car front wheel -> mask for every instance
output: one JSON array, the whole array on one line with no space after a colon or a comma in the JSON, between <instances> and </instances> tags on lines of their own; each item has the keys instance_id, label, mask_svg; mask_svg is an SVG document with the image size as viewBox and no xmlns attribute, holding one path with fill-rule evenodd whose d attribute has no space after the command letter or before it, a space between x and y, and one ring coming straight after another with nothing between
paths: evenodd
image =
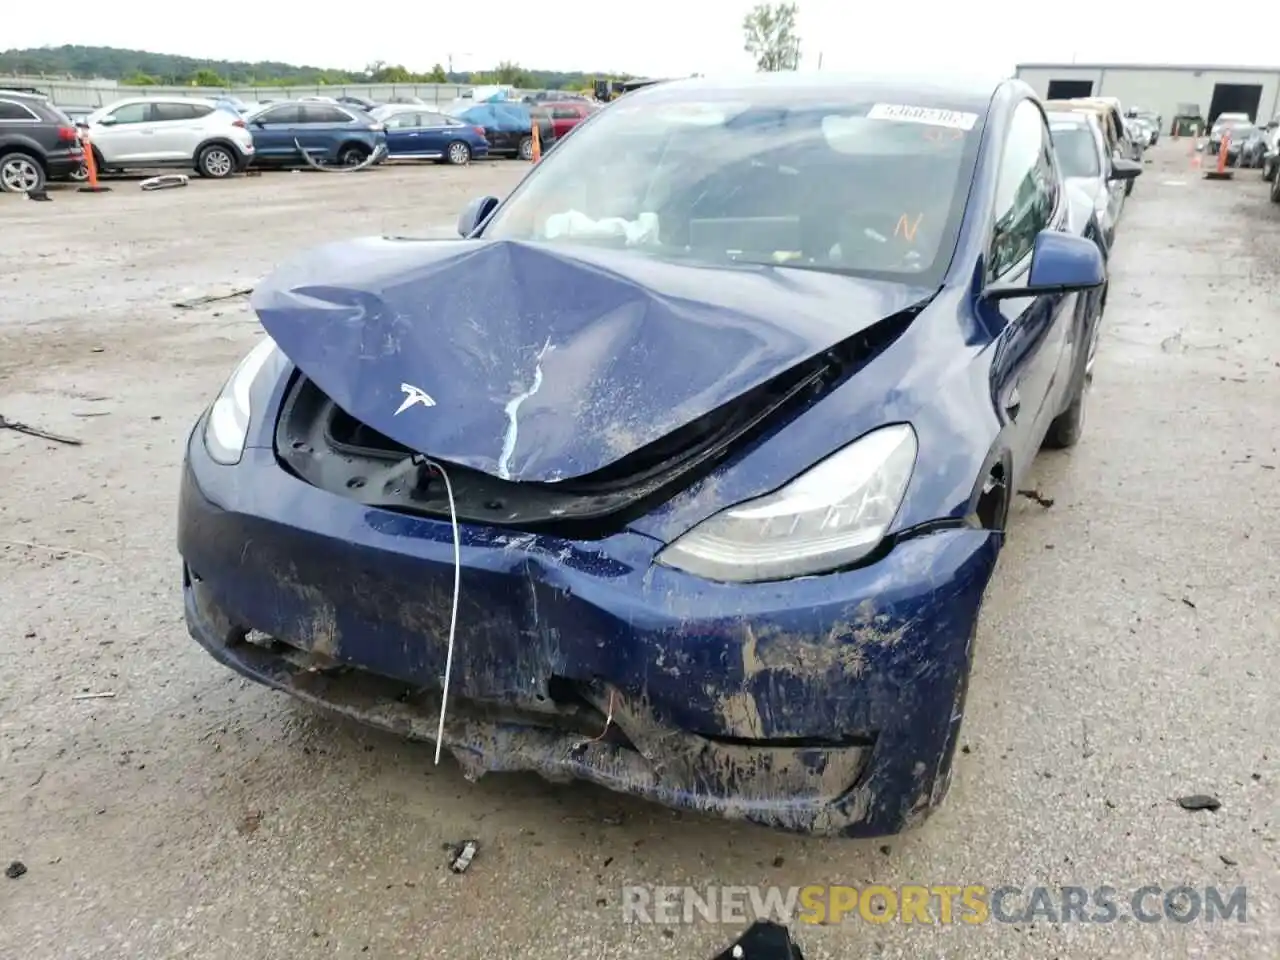
<instances>
[{"instance_id":1,"label":"car front wheel","mask_svg":"<svg viewBox=\"0 0 1280 960\"><path fill-rule=\"evenodd\" d=\"M526 161L531 161L533 154L533 141L531 136L522 138L519 143L517 156L519 160Z\"/></svg>"},{"instance_id":2,"label":"car front wheel","mask_svg":"<svg viewBox=\"0 0 1280 960\"><path fill-rule=\"evenodd\" d=\"M348 167L353 167L361 165L369 157L369 153L363 148L358 146L353 145L343 148L338 157L338 161L341 166Z\"/></svg>"},{"instance_id":3,"label":"car front wheel","mask_svg":"<svg viewBox=\"0 0 1280 960\"><path fill-rule=\"evenodd\" d=\"M1280 203L1280 167L1273 175L1269 191L1271 203Z\"/></svg>"},{"instance_id":4,"label":"car front wheel","mask_svg":"<svg viewBox=\"0 0 1280 960\"><path fill-rule=\"evenodd\" d=\"M1083 432L1088 391L1092 382L1094 365L1108 289L1104 286L1100 295L1097 313L1091 328L1084 365L1075 397L1067 408L1052 421L1045 437L1044 446L1053 449L1067 449L1077 444Z\"/></svg>"},{"instance_id":5,"label":"car front wheel","mask_svg":"<svg viewBox=\"0 0 1280 960\"><path fill-rule=\"evenodd\" d=\"M196 166L197 172L203 177L213 179L220 179L228 177L235 172L236 164L235 159L227 148L216 144L204 148L198 156Z\"/></svg>"}]
</instances>

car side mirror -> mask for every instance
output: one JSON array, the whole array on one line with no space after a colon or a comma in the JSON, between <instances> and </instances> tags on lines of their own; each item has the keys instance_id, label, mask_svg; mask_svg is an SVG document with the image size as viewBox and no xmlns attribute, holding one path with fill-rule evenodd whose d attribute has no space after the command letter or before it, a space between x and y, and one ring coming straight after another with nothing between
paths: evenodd
<instances>
[{"instance_id":1,"label":"car side mirror","mask_svg":"<svg viewBox=\"0 0 1280 960\"><path fill-rule=\"evenodd\" d=\"M110 126L114 125L118 122L116 118L111 116L107 116L99 119L97 122L99 126Z\"/></svg>"},{"instance_id":2,"label":"car side mirror","mask_svg":"<svg viewBox=\"0 0 1280 960\"><path fill-rule=\"evenodd\" d=\"M1036 235L1033 247L1030 269L1025 283L1017 282L1009 284L998 282L984 290L983 295L988 301L1082 292L1100 287L1106 280L1106 269L1101 251L1092 240L1047 228Z\"/></svg>"},{"instance_id":3,"label":"car side mirror","mask_svg":"<svg viewBox=\"0 0 1280 960\"><path fill-rule=\"evenodd\" d=\"M484 196L470 201L464 208L458 219L457 226L458 234L464 238L469 237L490 215L497 206L499 202L498 198L491 196Z\"/></svg>"},{"instance_id":4,"label":"car side mirror","mask_svg":"<svg viewBox=\"0 0 1280 960\"><path fill-rule=\"evenodd\" d=\"M1108 180L1113 181L1127 181L1132 180L1141 175L1143 171L1143 165L1138 161L1123 157L1115 157L1112 162Z\"/></svg>"}]
</instances>

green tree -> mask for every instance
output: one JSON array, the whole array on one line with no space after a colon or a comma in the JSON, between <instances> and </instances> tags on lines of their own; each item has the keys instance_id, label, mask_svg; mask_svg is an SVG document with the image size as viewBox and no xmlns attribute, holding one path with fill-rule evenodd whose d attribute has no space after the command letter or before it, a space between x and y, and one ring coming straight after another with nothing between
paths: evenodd
<instances>
[{"instance_id":1,"label":"green tree","mask_svg":"<svg viewBox=\"0 0 1280 960\"><path fill-rule=\"evenodd\" d=\"M403 65L384 65L372 74L371 79L377 83L411 83L417 78Z\"/></svg>"},{"instance_id":2,"label":"green tree","mask_svg":"<svg viewBox=\"0 0 1280 960\"><path fill-rule=\"evenodd\" d=\"M773 72L798 69L800 57L800 44L796 24L798 9L796 2L780 2L775 4L761 3L756 6L745 16L742 24L744 33L744 49L755 58L757 69L762 72Z\"/></svg>"},{"instance_id":3,"label":"green tree","mask_svg":"<svg viewBox=\"0 0 1280 960\"><path fill-rule=\"evenodd\" d=\"M136 73L131 76L121 79L121 84L128 86L144 86L159 85L161 82L160 78L150 75L142 73Z\"/></svg>"},{"instance_id":4,"label":"green tree","mask_svg":"<svg viewBox=\"0 0 1280 960\"><path fill-rule=\"evenodd\" d=\"M228 82L214 70L206 68L195 71L189 78L191 85L203 87L224 87L229 86Z\"/></svg>"},{"instance_id":5,"label":"green tree","mask_svg":"<svg viewBox=\"0 0 1280 960\"><path fill-rule=\"evenodd\" d=\"M448 83L448 78L442 64L436 63L430 72L426 77L426 82L440 84Z\"/></svg>"},{"instance_id":6,"label":"green tree","mask_svg":"<svg viewBox=\"0 0 1280 960\"><path fill-rule=\"evenodd\" d=\"M528 72L524 70L518 65L509 61L503 61L498 64L494 72L496 83L518 87L529 87L534 83Z\"/></svg>"}]
</instances>

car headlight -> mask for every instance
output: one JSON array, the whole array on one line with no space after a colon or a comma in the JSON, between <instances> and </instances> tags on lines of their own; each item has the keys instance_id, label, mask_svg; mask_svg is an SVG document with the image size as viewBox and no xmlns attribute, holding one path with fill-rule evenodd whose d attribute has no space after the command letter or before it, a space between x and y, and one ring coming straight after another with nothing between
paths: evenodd
<instances>
[{"instance_id":1,"label":"car headlight","mask_svg":"<svg viewBox=\"0 0 1280 960\"><path fill-rule=\"evenodd\" d=\"M239 363L210 408L204 432L205 445L210 455L217 463L232 465L239 463L244 450L251 413L251 387L265 363L276 349L276 344L270 336L265 336Z\"/></svg>"},{"instance_id":2,"label":"car headlight","mask_svg":"<svg viewBox=\"0 0 1280 960\"><path fill-rule=\"evenodd\" d=\"M875 430L832 455L775 492L723 510L694 527L663 550L656 559L665 565L712 580L734 582L778 580L826 572L862 559L880 544L904 497L917 455L917 438L910 425L900 424Z\"/></svg>"}]
</instances>

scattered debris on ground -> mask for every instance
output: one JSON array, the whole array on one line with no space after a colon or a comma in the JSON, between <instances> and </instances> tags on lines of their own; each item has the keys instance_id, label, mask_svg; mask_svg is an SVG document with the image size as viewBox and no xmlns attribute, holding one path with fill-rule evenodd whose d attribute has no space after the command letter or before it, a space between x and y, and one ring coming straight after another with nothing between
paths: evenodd
<instances>
[{"instance_id":1,"label":"scattered debris on ground","mask_svg":"<svg viewBox=\"0 0 1280 960\"><path fill-rule=\"evenodd\" d=\"M150 191L168 189L188 186L189 178L184 174L165 174L143 180L139 185L141 190Z\"/></svg>"},{"instance_id":2,"label":"scattered debris on ground","mask_svg":"<svg viewBox=\"0 0 1280 960\"><path fill-rule=\"evenodd\" d=\"M1042 507L1047 509L1052 507L1056 502L1054 498L1047 497L1041 494L1038 490L1031 489L1017 491L1018 495L1035 502Z\"/></svg>"},{"instance_id":3,"label":"scattered debris on ground","mask_svg":"<svg viewBox=\"0 0 1280 960\"><path fill-rule=\"evenodd\" d=\"M473 840L467 840L455 847L450 862L450 870L455 873L460 874L467 870L478 852L478 842Z\"/></svg>"},{"instance_id":4,"label":"scattered debris on ground","mask_svg":"<svg viewBox=\"0 0 1280 960\"><path fill-rule=\"evenodd\" d=\"M216 294L206 295L182 301L177 301L172 304L175 308L184 309L191 309L213 303L231 300L249 296L253 293L253 288L243 288L224 294Z\"/></svg>"},{"instance_id":5,"label":"scattered debris on ground","mask_svg":"<svg viewBox=\"0 0 1280 960\"><path fill-rule=\"evenodd\" d=\"M27 873L27 868L23 862L14 860L7 867L5 871L6 877L10 879L16 879Z\"/></svg>"},{"instance_id":6,"label":"scattered debris on ground","mask_svg":"<svg viewBox=\"0 0 1280 960\"><path fill-rule=\"evenodd\" d=\"M17 421L9 420L0 413L0 429L8 429L34 437L68 445L79 446L84 442L78 439L55 433Z\"/></svg>"},{"instance_id":7,"label":"scattered debris on ground","mask_svg":"<svg viewBox=\"0 0 1280 960\"><path fill-rule=\"evenodd\" d=\"M1202 810L1217 811L1222 806L1221 801L1211 795L1196 794L1177 798L1177 804L1185 810L1194 811Z\"/></svg>"}]
</instances>

